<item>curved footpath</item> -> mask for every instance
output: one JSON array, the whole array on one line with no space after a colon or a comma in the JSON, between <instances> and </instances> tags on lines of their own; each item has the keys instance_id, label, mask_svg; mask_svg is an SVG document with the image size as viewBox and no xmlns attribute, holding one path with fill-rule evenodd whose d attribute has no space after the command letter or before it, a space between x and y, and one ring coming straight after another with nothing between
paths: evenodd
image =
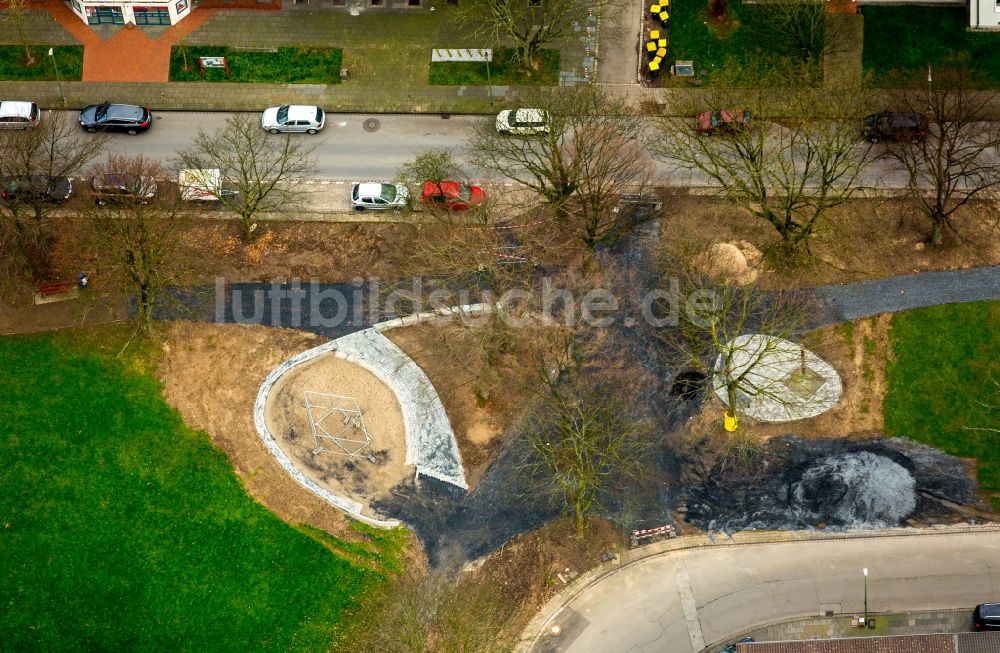
<instances>
[{"instance_id":1,"label":"curved footpath","mask_svg":"<svg viewBox=\"0 0 1000 653\"><path fill-rule=\"evenodd\" d=\"M703 536L682 537L633 551L644 557L622 565L609 563L581 576L545 605L525 630L518 651L591 653L646 652L695 653L725 643L755 627L793 618L862 613L864 606L863 568L868 568L868 606L870 613L892 613L965 608L1000 598L1000 567L996 551L1000 550L1000 525L987 525L845 533L738 533L730 540L711 542ZM561 632L553 636L551 627L559 625Z\"/></svg>"}]
</instances>

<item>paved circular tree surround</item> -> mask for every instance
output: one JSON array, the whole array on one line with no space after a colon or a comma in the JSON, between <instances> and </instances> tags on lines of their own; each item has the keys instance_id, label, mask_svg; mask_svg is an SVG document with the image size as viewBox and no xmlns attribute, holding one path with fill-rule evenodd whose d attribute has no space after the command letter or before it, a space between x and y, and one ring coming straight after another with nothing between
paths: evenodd
<instances>
[{"instance_id":1,"label":"paved circular tree surround","mask_svg":"<svg viewBox=\"0 0 1000 653\"><path fill-rule=\"evenodd\" d=\"M810 351L793 342L779 338L757 334L738 336L727 346L733 353L731 376L741 377L737 396L743 415L765 422L786 422L814 417L832 408L841 397L843 388L839 375L831 365ZM729 399L723 372L723 359L720 355L715 365L714 388L717 396L728 406Z\"/></svg>"}]
</instances>

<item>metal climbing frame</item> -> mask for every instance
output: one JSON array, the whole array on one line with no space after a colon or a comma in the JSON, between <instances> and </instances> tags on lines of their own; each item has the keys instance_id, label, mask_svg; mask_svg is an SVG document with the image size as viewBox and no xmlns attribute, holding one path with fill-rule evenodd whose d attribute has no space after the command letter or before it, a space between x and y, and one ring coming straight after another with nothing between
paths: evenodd
<instances>
[{"instance_id":1,"label":"metal climbing frame","mask_svg":"<svg viewBox=\"0 0 1000 653\"><path fill-rule=\"evenodd\" d=\"M366 427L360 406L354 398L305 390L304 395L304 405L307 410L315 446L312 451L314 455L326 451L343 454L352 457L370 457L365 451L373 441ZM322 441L333 443L333 448L327 448Z\"/></svg>"}]
</instances>

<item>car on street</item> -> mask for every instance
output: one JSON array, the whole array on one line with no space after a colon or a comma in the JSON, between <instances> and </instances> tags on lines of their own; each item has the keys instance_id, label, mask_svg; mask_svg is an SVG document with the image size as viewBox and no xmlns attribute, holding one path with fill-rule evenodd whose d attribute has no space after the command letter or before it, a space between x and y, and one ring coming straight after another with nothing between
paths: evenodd
<instances>
[{"instance_id":1,"label":"car on street","mask_svg":"<svg viewBox=\"0 0 1000 653\"><path fill-rule=\"evenodd\" d=\"M319 106L293 105L285 105L277 107L270 107L263 112L261 119L261 128L275 134L303 132L311 134L315 134L325 126L325 113Z\"/></svg>"},{"instance_id":2,"label":"car on street","mask_svg":"<svg viewBox=\"0 0 1000 653\"><path fill-rule=\"evenodd\" d=\"M884 141L920 143L926 138L928 127L928 118L923 114L912 112L902 112L887 111L870 115L864 118L862 131L863 139L873 143Z\"/></svg>"},{"instance_id":3,"label":"car on street","mask_svg":"<svg viewBox=\"0 0 1000 653\"><path fill-rule=\"evenodd\" d=\"M65 201L72 195L72 181L65 177L50 177L46 175L22 175L5 177L0 188L0 197L10 203L17 203L32 204L38 202L57 203Z\"/></svg>"},{"instance_id":4,"label":"car on street","mask_svg":"<svg viewBox=\"0 0 1000 653\"><path fill-rule=\"evenodd\" d=\"M551 118L548 112L540 109L524 108L517 108L501 111L496 118L496 130L500 133L519 135L549 134Z\"/></svg>"},{"instance_id":5,"label":"car on street","mask_svg":"<svg viewBox=\"0 0 1000 653\"><path fill-rule=\"evenodd\" d=\"M98 205L105 205L115 203L137 203L146 204L156 196L157 186L155 178L128 173L111 172L107 173L95 174L92 180L91 189L92 196Z\"/></svg>"},{"instance_id":6,"label":"car on street","mask_svg":"<svg viewBox=\"0 0 1000 653\"><path fill-rule=\"evenodd\" d=\"M753 643L755 640L751 637L745 637L737 642L723 648L718 651L718 653L737 653L737 644L749 643Z\"/></svg>"},{"instance_id":7,"label":"car on street","mask_svg":"<svg viewBox=\"0 0 1000 653\"><path fill-rule=\"evenodd\" d=\"M40 111L36 103L27 101L6 101L0 101L0 129L24 129L34 127L38 125L41 116Z\"/></svg>"},{"instance_id":8,"label":"car on street","mask_svg":"<svg viewBox=\"0 0 1000 653\"><path fill-rule=\"evenodd\" d=\"M351 205L355 211L396 209L405 206L410 195L405 185L373 182L354 184L351 193Z\"/></svg>"},{"instance_id":9,"label":"car on street","mask_svg":"<svg viewBox=\"0 0 1000 653\"><path fill-rule=\"evenodd\" d=\"M993 630L1000 630L1000 603L986 603L976 606L973 613L973 626L976 631Z\"/></svg>"},{"instance_id":10,"label":"car on street","mask_svg":"<svg viewBox=\"0 0 1000 653\"><path fill-rule=\"evenodd\" d=\"M425 206L454 211L463 211L485 203L485 192L481 187L448 180L437 182L427 180L424 184L420 200Z\"/></svg>"},{"instance_id":11,"label":"car on street","mask_svg":"<svg viewBox=\"0 0 1000 653\"><path fill-rule=\"evenodd\" d=\"M738 108L733 109L724 109L701 112L696 119L696 127L698 132L704 134L732 133L744 130L749 131L752 127L752 114L749 110Z\"/></svg>"},{"instance_id":12,"label":"car on street","mask_svg":"<svg viewBox=\"0 0 1000 653\"><path fill-rule=\"evenodd\" d=\"M106 131L118 131L134 135L149 129L152 123L152 116L149 109L132 105L105 102L100 104L90 105L84 108L79 115L79 121L82 128L89 132Z\"/></svg>"}]
</instances>

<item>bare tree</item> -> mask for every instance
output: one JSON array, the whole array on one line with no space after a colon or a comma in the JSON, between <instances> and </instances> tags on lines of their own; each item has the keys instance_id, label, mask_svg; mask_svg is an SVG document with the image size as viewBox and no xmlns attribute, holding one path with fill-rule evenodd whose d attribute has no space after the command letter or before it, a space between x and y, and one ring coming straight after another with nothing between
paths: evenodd
<instances>
[{"instance_id":1,"label":"bare tree","mask_svg":"<svg viewBox=\"0 0 1000 653\"><path fill-rule=\"evenodd\" d=\"M83 134L72 118L62 112L48 112L35 129L0 133L0 172L4 184L9 186L13 196L5 202L0 202L0 214L6 223L16 252L31 277L44 278L50 273L52 265L52 244L57 235L53 217L63 188L69 189L69 178L77 174L102 150L108 139L106 135Z\"/></svg>"},{"instance_id":2,"label":"bare tree","mask_svg":"<svg viewBox=\"0 0 1000 653\"><path fill-rule=\"evenodd\" d=\"M549 112L551 119L548 132L527 138L512 137L497 132L492 124L484 122L477 127L469 145L471 159L477 166L497 173L511 181L538 194L555 209L565 228L590 244L603 237L609 209L618 193L630 185L647 183L650 177L640 145L644 128L643 120L630 109L623 98L611 94L598 87L579 86L549 88L524 96L521 102ZM571 199L579 197L574 214Z\"/></svg>"},{"instance_id":3,"label":"bare tree","mask_svg":"<svg viewBox=\"0 0 1000 653\"><path fill-rule=\"evenodd\" d=\"M764 397L780 403L785 401L785 395L775 384L761 382L763 366L777 354L783 355L782 342L798 331L813 316L814 306L807 296L795 292L765 291L753 283L738 285L703 268L714 263L703 256L684 263L671 262L664 267L662 278L668 284L672 281L678 291L673 298L660 300L653 308L657 319L667 323L654 325L654 335L669 349L679 366L702 374L711 381L704 386L709 393L723 387L727 398L727 415L734 425L742 406L751 398Z\"/></svg>"},{"instance_id":4,"label":"bare tree","mask_svg":"<svg viewBox=\"0 0 1000 653\"><path fill-rule=\"evenodd\" d=\"M239 216L242 227L242 235L245 242L252 241L256 228L255 216L261 212L287 210L296 206L304 191L293 182L313 168L312 154L317 145L308 145L297 135L269 136L253 116L238 114L227 119L225 126L212 135L200 130L192 147L179 153L176 164L180 168L220 169L223 179L238 190L239 194L228 194L222 186L210 190L221 205Z\"/></svg>"},{"instance_id":5,"label":"bare tree","mask_svg":"<svg viewBox=\"0 0 1000 653\"><path fill-rule=\"evenodd\" d=\"M912 201L929 223L928 241L934 245L942 244L945 231L957 232L952 218L961 212L971 210L978 212L984 219L997 220L995 194L1000 186L1000 161L996 158L1000 143L1000 125L992 121L989 113L998 96L995 91L976 89L968 70L953 68L935 71L927 93L901 93L898 100L911 111L926 115L930 124L925 138L886 149L889 156L893 157L907 174L909 193Z\"/></svg>"},{"instance_id":6,"label":"bare tree","mask_svg":"<svg viewBox=\"0 0 1000 653\"><path fill-rule=\"evenodd\" d=\"M577 190L570 203L572 231L590 248L599 243L613 241L627 234L639 224L659 217L662 203L656 195L652 194L653 163L641 143L613 132L599 132L597 127L580 130L578 137L570 146L571 157L580 163L580 178ZM628 196L629 202L622 203L622 196Z\"/></svg>"},{"instance_id":7,"label":"bare tree","mask_svg":"<svg viewBox=\"0 0 1000 653\"><path fill-rule=\"evenodd\" d=\"M5 5L5 22L11 24L17 36L17 40L24 48L25 55L24 60L25 66L30 67L36 64L36 60L31 50L31 42L25 30L24 20L26 11L30 5L29 0L6 0Z\"/></svg>"},{"instance_id":8,"label":"bare tree","mask_svg":"<svg viewBox=\"0 0 1000 653\"><path fill-rule=\"evenodd\" d=\"M159 165L141 156L110 155L107 160L95 166L95 174L112 174L126 181L127 193L107 205L88 208L84 213L90 243L114 284L123 292L134 297L136 324L147 333L151 331L153 309L168 287L182 283L190 269L192 258L186 250L183 238L188 222L177 198L164 188L162 182L166 175ZM147 196L154 192L157 197L150 201Z\"/></svg>"},{"instance_id":9,"label":"bare tree","mask_svg":"<svg viewBox=\"0 0 1000 653\"><path fill-rule=\"evenodd\" d=\"M843 92L825 93L820 97L814 93L789 91L781 98L784 117L779 121L768 117L774 110L763 95L752 106L754 116L751 128L736 129L726 134L708 135L697 132L693 121L672 119L662 121L660 135L651 146L657 156L705 178L731 202L772 225L781 239L776 252L783 261L790 263L810 254L810 240L829 210L850 200L859 189L859 178L869 163L867 145L859 139L858 119L866 112L869 97L861 88ZM824 102L825 116L813 117L818 100ZM728 108L702 105L702 109Z\"/></svg>"},{"instance_id":10,"label":"bare tree","mask_svg":"<svg viewBox=\"0 0 1000 653\"><path fill-rule=\"evenodd\" d=\"M581 25L585 25L591 17L601 16L602 20L615 20L617 16L615 8L622 4L616 0L473 0L459 4L458 14L460 23L471 31L473 36L485 38L491 46L511 41L518 50L521 65L529 69L537 65L536 60L541 49L578 33Z\"/></svg>"},{"instance_id":11,"label":"bare tree","mask_svg":"<svg viewBox=\"0 0 1000 653\"><path fill-rule=\"evenodd\" d=\"M599 503L599 495L620 486L625 480L642 477L644 455L648 450L647 429L630 412L630 402L611 385L590 385L585 381L567 382L561 381L549 385L549 391L534 411L522 436L522 442L527 451L523 469L532 482L533 487L562 501L573 522L578 535L583 536L587 517Z\"/></svg>"}]
</instances>

